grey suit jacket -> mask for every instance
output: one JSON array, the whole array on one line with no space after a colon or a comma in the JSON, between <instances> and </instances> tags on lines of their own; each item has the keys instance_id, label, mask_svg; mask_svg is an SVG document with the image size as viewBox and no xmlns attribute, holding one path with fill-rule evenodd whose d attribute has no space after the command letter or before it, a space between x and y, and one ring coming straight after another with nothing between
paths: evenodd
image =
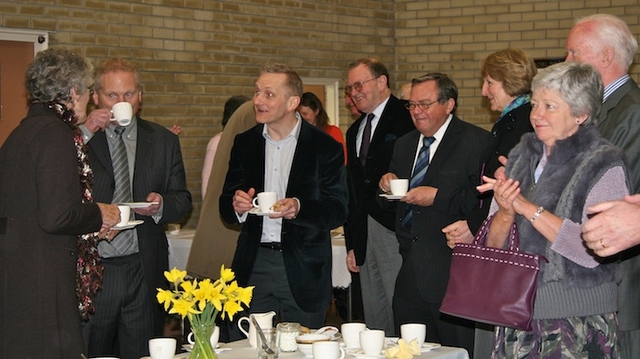
<instances>
[{"instance_id":1,"label":"grey suit jacket","mask_svg":"<svg viewBox=\"0 0 640 359\"><path fill-rule=\"evenodd\" d=\"M415 266L414 273L423 274L415 278L420 295L431 303L440 303L444 295L448 281L452 250L446 245L446 238L441 229L447 225L461 219L465 219L471 211L479 206L479 199L476 187L480 182L483 167L491 157L495 147L495 138L486 130L465 122L454 116L431 162L421 185L434 187L438 189L433 205L426 207L415 206L413 210L412 228L409 232L402 224L402 219L405 215L407 204L398 201L396 212L396 235L400 244L400 252L404 258L411 255ZM419 131L415 130L400 138L396 142L389 170L400 178L410 178L420 136ZM404 279L400 276L396 279L400 282Z\"/></svg>"},{"instance_id":2,"label":"grey suit jacket","mask_svg":"<svg viewBox=\"0 0 640 359\"><path fill-rule=\"evenodd\" d=\"M633 193L640 193L640 90L634 80L630 79L611 94L604 104L596 126L604 138L610 141L615 145L622 148L626 156ZM619 285L618 298L618 318L620 330L631 330L640 329L640 307L637 300L640 296L640 245L621 253L622 260L621 265L622 279Z\"/></svg>"}]
</instances>

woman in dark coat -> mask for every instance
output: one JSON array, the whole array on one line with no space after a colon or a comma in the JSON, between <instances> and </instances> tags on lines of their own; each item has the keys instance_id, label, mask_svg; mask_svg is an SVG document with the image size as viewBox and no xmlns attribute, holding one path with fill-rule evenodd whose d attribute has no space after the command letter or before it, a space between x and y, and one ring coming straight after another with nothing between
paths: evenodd
<instances>
[{"instance_id":1,"label":"woman in dark coat","mask_svg":"<svg viewBox=\"0 0 640 359\"><path fill-rule=\"evenodd\" d=\"M109 229L119 221L119 212L116 205L93 203L90 186L92 174L87 162L82 139L75 123L85 119L91 84L91 67L84 58L65 49L49 49L38 54L27 70L25 77L29 106L28 115L12 133L0 149L0 358L81 358L84 352L81 330L81 315L91 311L91 297L100 286L101 268L97 254L97 237L104 238L110 233Z\"/></svg>"}]
</instances>

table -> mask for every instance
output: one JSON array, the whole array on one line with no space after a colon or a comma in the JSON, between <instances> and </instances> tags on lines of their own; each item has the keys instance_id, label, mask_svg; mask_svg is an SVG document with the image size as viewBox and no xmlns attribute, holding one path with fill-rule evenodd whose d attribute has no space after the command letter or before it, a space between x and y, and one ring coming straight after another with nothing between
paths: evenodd
<instances>
[{"instance_id":1,"label":"table","mask_svg":"<svg viewBox=\"0 0 640 359\"><path fill-rule=\"evenodd\" d=\"M256 349L249 346L247 339L230 343L226 343L221 347L225 348L229 348L232 350L223 351L218 354L219 359L256 359ZM414 357L416 359L469 359L469 356L466 350L461 348L449 347L442 346L438 348ZM290 353L280 353L279 358L282 359L306 359L300 351ZM344 357L347 359L361 358L348 354ZM381 355L380 359L385 359L387 358Z\"/></svg>"},{"instance_id":2,"label":"table","mask_svg":"<svg viewBox=\"0 0 640 359\"><path fill-rule=\"evenodd\" d=\"M188 259L195 231L194 229L181 229L178 234L174 234L166 233L169 245L169 270L175 267L181 270L186 270L186 266ZM348 288L351 282L351 276L346 265L346 258L347 252L343 234L335 234L331 241L332 249L332 281L333 287Z\"/></svg>"}]
</instances>

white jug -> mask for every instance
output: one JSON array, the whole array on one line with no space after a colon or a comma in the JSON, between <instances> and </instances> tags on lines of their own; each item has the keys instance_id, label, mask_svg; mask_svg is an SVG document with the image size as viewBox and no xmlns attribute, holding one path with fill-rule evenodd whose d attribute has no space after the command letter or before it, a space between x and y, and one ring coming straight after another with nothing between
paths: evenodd
<instances>
[{"instance_id":1,"label":"white jug","mask_svg":"<svg viewBox=\"0 0 640 359\"><path fill-rule=\"evenodd\" d=\"M241 332L248 338L250 346L256 348L257 344L256 330L249 317L242 317L238 319L238 327ZM277 314L273 311L263 313L254 313L249 315L254 317L258 323L261 329L273 328L273 317ZM242 321L247 321L249 325L248 333L242 326Z\"/></svg>"}]
</instances>

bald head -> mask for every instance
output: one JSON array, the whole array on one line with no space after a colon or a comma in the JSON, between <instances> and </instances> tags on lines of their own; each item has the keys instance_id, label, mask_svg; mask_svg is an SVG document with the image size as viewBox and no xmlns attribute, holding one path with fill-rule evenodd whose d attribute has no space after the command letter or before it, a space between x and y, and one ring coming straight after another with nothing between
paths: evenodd
<instances>
[{"instance_id":1,"label":"bald head","mask_svg":"<svg viewBox=\"0 0 640 359\"><path fill-rule=\"evenodd\" d=\"M588 63L595 67L600 74L605 86L627 73L638 48L637 40L630 31L626 23L617 17L609 14L598 14L578 19L570 31L566 43L567 56L566 60Z\"/></svg>"}]
</instances>

